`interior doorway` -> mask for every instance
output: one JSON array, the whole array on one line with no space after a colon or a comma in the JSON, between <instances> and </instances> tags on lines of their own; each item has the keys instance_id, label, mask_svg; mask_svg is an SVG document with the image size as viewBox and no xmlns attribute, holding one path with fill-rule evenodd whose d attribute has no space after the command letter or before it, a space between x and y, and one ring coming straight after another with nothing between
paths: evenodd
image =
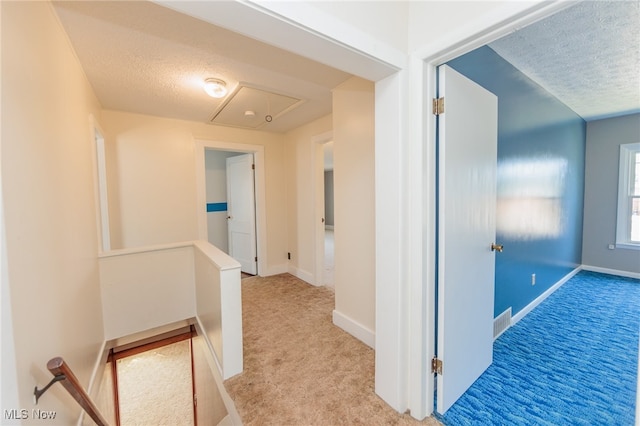
<instances>
[{"instance_id":1,"label":"interior doorway","mask_svg":"<svg viewBox=\"0 0 640 426\"><path fill-rule=\"evenodd\" d=\"M335 288L335 275L334 271L335 259L335 224L333 218L334 203L333 190L334 159L333 150L333 132L327 132L313 138L314 150L314 158L315 216L314 225L315 247L315 265L314 284L318 286L326 286L330 288Z\"/></svg>"},{"instance_id":2,"label":"interior doorway","mask_svg":"<svg viewBox=\"0 0 640 426\"><path fill-rule=\"evenodd\" d=\"M266 263L266 210L264 146L202 140L196 140L195 154L196 160L196 189L197 201L198 239L208 241L229 255L228 215L228 206L226 198L226 189L219 188L214 191L210 191L208 180L207 155L216 156L215 152L224 152L218 162L225 161L225 171L221 170L221 165L213 175L226 180L226 159L238 157L244 154L250 154L253 158L253 196L255 217L253 227L255 234L253 238L255 245L255 254L251 260L255 265L255 269L248 273L252 275L268 274ZM214 196L210 202L209 196ZM215 219L209 220L218 215Z\"/></svg>"},{"instance_id":3,"label":"interior doorway","mask_svg":"<svg viewBox=\"0 0 640 426\"><path fill-rule=\"evenodd\" d=\"M322 284L328 287L334 288L335 249L334 238L335 227L334 214L334 181L333 176L334 172L333 157L333 141L322 144L324 162L323 166L324 174L323 186L324 200L324 256L323 279Z\"/></svg>"}]
</instances>

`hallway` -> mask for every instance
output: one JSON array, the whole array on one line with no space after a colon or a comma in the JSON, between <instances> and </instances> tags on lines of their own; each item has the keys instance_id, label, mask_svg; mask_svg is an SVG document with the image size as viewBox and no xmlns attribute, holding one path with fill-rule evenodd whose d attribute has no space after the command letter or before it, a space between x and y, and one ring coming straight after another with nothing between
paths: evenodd
<instances>
[{"instance_id":1,"label":"hallway","mask_svg":"<svg viewBox=\"0 0 640 426\"><path fill-rule=\"evenodd\" d=\"M256 277L242 279L244 354L244 372L224 382L245 425L279 425L283 424L326 425L352 424L387 425L439 425L432 417L420 423L407 414L399 414L374 394L374 351L370 348L332 324L331 316L334 305L334 293L328 288L311 286L287 273L266 278Z\"/></svg>"}]
</instances>

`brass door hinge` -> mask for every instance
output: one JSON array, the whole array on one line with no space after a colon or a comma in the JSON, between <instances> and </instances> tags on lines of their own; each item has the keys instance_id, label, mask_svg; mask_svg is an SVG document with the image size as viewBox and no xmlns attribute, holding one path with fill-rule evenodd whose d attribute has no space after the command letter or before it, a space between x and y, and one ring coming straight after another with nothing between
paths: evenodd
<instances>
[{"instance_id":1,"label":"brass door hinge","mask_svg":"<svg viewBox=\"0 0 640 426\"><path fill-rule=\"evenodd\" d=\"M442 375L443 367L443 362L436 357L433 357L431 363L431 372L433 373Z\"/></svg>"},{"instance_id":2,"label":"brass door hinge","mask_svg":"<svg viewBox=\"0 0 640 426\"><path fill-rule=\"evenodd\" d=\"M437 116L443 114L444 112L444 97L440 97L442 98L434 98L433 101L433 114Z\"/></svg>"}]
</instances>

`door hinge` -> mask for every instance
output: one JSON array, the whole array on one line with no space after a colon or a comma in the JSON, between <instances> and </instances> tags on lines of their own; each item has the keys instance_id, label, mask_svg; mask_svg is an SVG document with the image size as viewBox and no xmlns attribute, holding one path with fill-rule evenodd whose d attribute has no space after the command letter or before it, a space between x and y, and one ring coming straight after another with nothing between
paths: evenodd
<instances>
[{"instance_id":1,"label":"door hinge","mask_svg":"<svg viewBox=\"0 0 640 426\"><path fill-rule=\"evenodd\" d=\"M255 164L252 164L252 170L255 170Z\"/></svg>"},{"instance_id":2,"label":"door hinge","mask_svg":"<svg viewBox=\"0 0 640 426\"><path fill-rule=\"evenodd\" d=\"M254 258L256 262L258 261L258 257L257 256Z\"/></svg>"},{"instance_id":3,"label":"door hinge","mask_svg":"<svg viewBox=\"0 0 640 426\"><path fill-rule=\"evenodd\" d=\"M437 116L443 114L444 112L444 97L440 97L442 98L434 98L433 101L433 114Z\"/></svg>"},{"instance_id":4,"label":"door hinge","mask_svg":"<svg viewBox=\"0 0 640 426\"><path fill-rule=\"evenodd\" d=\"M436 357L433 357L431 363L431 372L433 373L442 375L443 367L443 362Z\"/></svg>"}]
</instances>

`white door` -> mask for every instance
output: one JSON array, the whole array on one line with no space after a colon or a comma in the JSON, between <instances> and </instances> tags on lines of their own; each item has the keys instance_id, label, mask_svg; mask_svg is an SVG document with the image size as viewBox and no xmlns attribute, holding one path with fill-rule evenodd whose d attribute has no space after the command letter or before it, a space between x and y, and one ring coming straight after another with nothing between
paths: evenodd
<instances>
[{"instance_id":1,"label":"white door","mask_svg":"<svg viewBox=\"0 0 640 426\"><path fill-rule=\"evenodd\" d=\"M228 218L228 229L229 255L240 263L242 271L253 275L257 274L255 207L253 153L226 158Z\"/></svg>"},{"instance_id":2,"label":"white door","mask_svg":"<svg viewBox=\"0 0 640 426\"><path fill-rule=\"evenodd\" d=\"M439 175L438 311L438 357L442 362L442 372L437 379L437 411L443 414L492 363L495 253L491 247L494 242L495 233L497 139L497 97L447 66L440 66L439 71L439 95L444 98L444 113L438 117Z\"/></svg>"}]
</instances>

